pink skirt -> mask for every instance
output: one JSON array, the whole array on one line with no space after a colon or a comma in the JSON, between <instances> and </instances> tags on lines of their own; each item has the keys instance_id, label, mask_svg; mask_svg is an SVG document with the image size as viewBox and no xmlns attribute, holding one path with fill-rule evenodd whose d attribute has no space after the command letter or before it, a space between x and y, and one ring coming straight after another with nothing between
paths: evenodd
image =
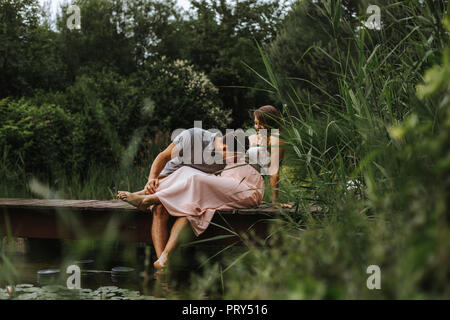
<instances>
[{"instance_id":1,"label":"pink skirt","mask_svg":"<svg viewBox=\"0 0 450 320\"><path fill-rule=\"evenodd\" d=\"M262 201L264 193L264 180L259 172L254 168L247 164L228 164L220 175L209 174L187 166L184 166L160 181L160 183L155 194L159 199L170 215L178 217L187 217L196 236L204 232L209 225L216 210L245 208L259 205Z\"/></svg>"}]
</instances>

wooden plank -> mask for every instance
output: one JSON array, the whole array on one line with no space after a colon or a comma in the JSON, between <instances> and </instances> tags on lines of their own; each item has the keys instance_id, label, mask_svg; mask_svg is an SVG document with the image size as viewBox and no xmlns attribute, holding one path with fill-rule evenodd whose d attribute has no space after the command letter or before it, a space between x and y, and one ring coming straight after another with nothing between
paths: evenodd
<instances>
[{"instance_id":1,"label":"wooden plank","mask_svg":"<svg viewBox=\"0 0 450 320\"><path fill-rule=\"evenodd\" d=\"M130 214L124 211L113 213L106 211L72 210L67 208L62 209L48 208L40 207L39 211L34 207L32 208L4 208L0 210L0 234L5 235L9 234L6 225L10 226L11 235L16 237L35 238L64 239L84 239L88 237L94 239L106 239L106 231L108 225L112 225L118 236L117 240L123 241L146 242L151 242L150 234L151 220L152 216L147 214L142 213ZM141 231L142 227L146 232Z\"/></svg>"},{"instance_id":2,"label":"wooden plank","mask_svg":"<svg viewBox=\"0 0 450 320\"><path fill-rule=\"evenodd\" d=\"M137 209L129 204L119 200L106 201L88 200L70 200L48 199L36 199L32 200L26 199L0 199L0 208L58 208L62 209L65 208L76 209L105 211L118 210L122 210L137 211Z\"/></svg>"},{"instance_id":3,"label":"wooden plank","mask_svg":"<svg viewBox=\"0 0 450 320\"><path fill-rule=\"evenodd\" d=\"M32 199L0 199L0 234L6 235L8 230L5 226L10 225L11 233L14 237L66 239L84 239L88 237L99 239L105 239L106 226L113 225L120 241L151 242L151 234L152 214L148 212L142 212L125 202L118 200L103 201L93 200ZM258 208L217 211L213 219L213 223L228 227L229 224L233 230L241 234L246 233L249 227L253 225L253 230L261 236L267 233L267 218L277 214L278 210L266 206ZM227 234L226 230L211 224L205 232L197 240L206 239L218 235ZM238 236L216 242L226 244L238 241ZM171 217L171 222L176 218Z\"/></svg>"},{"instance_id":4,"label":"wooden plank","mask_svg":"<svg viewBox=\"0 0 450 320\"><path fill-rule=\"evenodd\" d=\"M32 207L39 208L68 208L88 210L109 211L121 210L138 211L136 208L129 204L120 200L99 201L95 200L72 200L50 199L16 199L0 198L0 208L28 208ZM261 214L259 213L274 214L279 213L279 210L272 207L263 206L258 208L236 209L232 209L220 210L221 213L226 214Z\"/></svg>"}]
</instances>

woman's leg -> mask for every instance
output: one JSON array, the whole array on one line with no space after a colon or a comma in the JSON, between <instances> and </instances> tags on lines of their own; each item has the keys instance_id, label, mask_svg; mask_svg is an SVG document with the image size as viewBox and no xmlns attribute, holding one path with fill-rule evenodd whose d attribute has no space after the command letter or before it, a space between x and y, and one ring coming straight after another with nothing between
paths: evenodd
<instances>
[{"instance_id":1,"label":"woman's leg","mask_svg":"<svg viewBox=\"0 0 450 320\"><path fill-rule=\"evenodd\" d=\"M187 226L188 222L187 218L183 217L179 217L175 222L172 228L167 244L164 249L159 258L154 264L154 268L160 269L164 268L167 262L168 258L168 256L172 250L176 247L181 231Z\"/></svg>"},{"instance_id":2,"label":"woman's leg","mask_svg":"<svg viewBox=\"0 0 450 320\"><path fill-rule=\"evenodd\" d=\"M125 194L126 193L128 192L126 191L118 191L117 198L122 199L122 198ZM145 190L141 190L133 193L131 194L140 195L145 195Z\"/></svg>"},{"instance_id":3,"label":"woman's leg","mask_svg":"<svg viewBox=\"0 0 450 320\"><path fill-rule=\"evenodd\" d=\"M147 195L147 194L144 188L143 190L138 191L131 194L138 195ZM122 198L125 194L128 191L118 191L117 198L122 199ZM167 175L158 175L160 176L158 178L160 182L167 178Z\"/></svg>"},{"instance_id":4,"label":"woman's leg","mask_svg":"<svg viewBox=\"0 0 450 320\"><path fill-rule=\"evenodd\" d=\"M169 214L163 205L159 204L154 207L153 212L153 218L151 230L152 242L156 253L158 259L166 246L168 240L169 234L168 226Z\"/></svg>"}]
</instances>

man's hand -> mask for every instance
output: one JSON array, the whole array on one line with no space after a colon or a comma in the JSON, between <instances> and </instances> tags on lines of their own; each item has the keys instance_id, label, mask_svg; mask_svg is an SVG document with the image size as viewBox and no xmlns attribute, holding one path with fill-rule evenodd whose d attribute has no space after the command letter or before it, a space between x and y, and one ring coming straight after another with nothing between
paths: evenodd
<instances>
[{"instance_id":1,"label":"man's hand","mask_svg":"<svg viewBox=\"0 0 450 320\"><path fill-rule=\"evenodd\" d=\"M159 185L159 181L164 175L160 174L163 169L168 162L172 159L172 155L180 154L174 143L171 143L163 152L159 153L153 162L150 170L149 177L148 181L144 189L146 195L155 193L157 188Z\"/></svg>"},{"instance_id":2,"label":"man's hand","mask_svg":"<svg viewBox=\"0 0 450 320\"><path fill-rule=\"evenodd\" d=\"M159 185L159 179L157 178L153 178L155 179L150 179L147 183L145 187L145 193L148 194L153 194L155 193L157 188Z\"/></svg>"}]
</instances>

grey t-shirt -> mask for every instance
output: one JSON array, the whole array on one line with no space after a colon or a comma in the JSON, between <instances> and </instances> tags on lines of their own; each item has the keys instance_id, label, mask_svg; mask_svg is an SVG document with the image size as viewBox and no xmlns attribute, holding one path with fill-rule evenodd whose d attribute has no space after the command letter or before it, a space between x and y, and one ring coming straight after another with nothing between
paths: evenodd
<instances>
[{"instance_id":1,"label":"grey t-shirt","mask_svg":"<svg viewBox=\"0 0 450 320\"><path fill-rule=\"evenodd\" d=\"M190 128L177 135L173 142L179 151L178 155L168 162L161 172L161 174L170 174L183 166L189 166L207 173L217 173L225 168L226 164L222 157L218 153L216 156L214 142L217 134L200 128Z\"/></svg>"}]
</instances>

